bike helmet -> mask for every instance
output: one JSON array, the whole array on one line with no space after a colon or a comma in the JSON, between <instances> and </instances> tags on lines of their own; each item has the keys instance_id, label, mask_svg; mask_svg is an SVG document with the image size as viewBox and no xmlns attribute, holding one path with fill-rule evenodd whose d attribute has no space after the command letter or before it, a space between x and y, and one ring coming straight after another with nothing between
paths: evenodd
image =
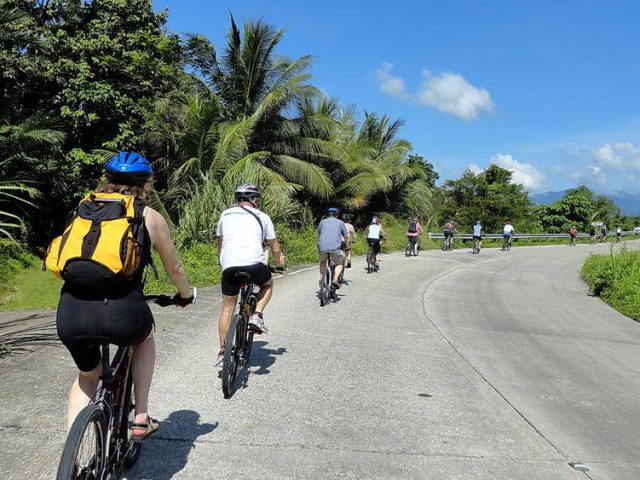
<instances>
[{"instance_id":1,"label":"bike helmet","mask_svg":"<svg viewBox=\"0 0 640 480\"><path fill-rule=\"evenodd\" d=\"M478 219L475 223L476 225L480 225L481 223Z\"/></svg>"},{"instance_id":2,"label":"bike helmet","mask_svg":"<svg viewBox=\"0 0 640 480\"><path fill-rule=\"evenodd\" d=\"M372 220L372 224L380 224L380 221L378 217L374 217Z\"/></svg>"},{"instance_id":3,"label":"bike helmet","mask_svg":"<svg viewBox=\"0 0 640 480\"><path fill-rule=\"evenodd\" d=\"M234 193L236 201L250 201L254 199L260 198L261 194L257 187L253 184L248 183L244 183L237 188Z\"/></svg>"},{"instance_id":4,"label":"bike helmet","mask_svg":"<svg viewBox=\"0 0 640 480\"><path fill-rule=\"evenodd\" d=\"M125 152L123 151L113 156L105 165L105 172L110 182L121 184L126 184L141 185L148 181L153 174L152 168L148 161L141 155L135 152Z\"/></svg>"},{"instance_id":5,"label":"bike helmet","mask_svg":"<svg viewBox=\"0 0 640 480\"><path fill-rule=\"evenodd\" d=\"M350 216L348 214L344 214L340 216L340 219L344 222L348 222L350 220Z\"/></svg>"},{"instance_id":6,"label":"bike helmet","mask_svg":"<svg viewBox=\"0 0 640 480\"><path fill-rule=\"evenodd\" d=\"M328 211L329 215L337 217L339 214L339 209L338 209L334 207L329 207L327 211Z\"/></svg>"}]
</instances>

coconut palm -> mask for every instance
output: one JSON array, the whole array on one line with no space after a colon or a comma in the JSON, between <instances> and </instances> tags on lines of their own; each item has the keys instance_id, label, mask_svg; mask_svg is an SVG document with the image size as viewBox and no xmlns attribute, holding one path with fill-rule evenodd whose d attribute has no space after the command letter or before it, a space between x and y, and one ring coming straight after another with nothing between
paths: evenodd
<instances>
[{"instance_id":1,"label":"coconut palm","mask_svg":"<svg viewBox=\"0 0 640 480\"><path fill-rule=\"evenodd\" d=\"M31 178L30 169L39 162L38 155L42 150L62 143L64 139L64 134L54 129L55 123L48 118L35 114L18 124L11 124L6 117L0 119L0 178L4 179L0 183L0 235L12 241L14 240L12 232L24 230L24 207L31 207L36 206L30 201L41 195L35 187L35 183Z\"/></svg>"}]
</instances>

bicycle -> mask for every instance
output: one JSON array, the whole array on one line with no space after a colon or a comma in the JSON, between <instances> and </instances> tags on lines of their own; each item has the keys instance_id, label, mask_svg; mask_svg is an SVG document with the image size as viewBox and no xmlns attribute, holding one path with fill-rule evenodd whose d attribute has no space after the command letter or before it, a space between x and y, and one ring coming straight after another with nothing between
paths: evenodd
<instances>
[{"instance_id":1,"label":"bicycle","mask_svg":"<svg viewBox=\"0 0 640 480\"><path fill-rule=\"evenodd\" d=\"M416 256L418 255L419 247L418 248L417 238L415 242L410 240L409 239L405 248L405 255L408 257L412 256L410 255Z\"/></svg>"},{"instance_id":2,"label":"bicycle","mask_svg":"<svg viewBox=\"0 0 640 480\"><path fill-rule=\"evenodd\" d=\"M473 250L473 254L479 254L481 249L480 240L479 238L475 237L474 240Z\"/></svg>"},{"instance_id":3,"label":"bicycle","mask_svg":"<svg viewBox=\"0 0 640 480\"><path fill-rule=\"evenodd\" d=\"M447 238L446 236L443 246L443 251L450 251L454 250L454 240L452 236L448 236Z\"/></svg>"},{"instance_id":4,"label":"bicycle","mask_svg":"<svg viewBox=\"0 0 640 480\"><path fill-rule=\"evenodd\" d=\"M335 299L336 294L335 287L332 282L334 276L335 268L335 264L330 255L327 261L327 267L323 276L321 282L319 294L321 306L325 306L330 303L330 301Z\"/></svg>"},{"instance_id":5,"label":"bicycle","mask_svg":"<svg viewBox=\"0 0 640 480\"><path fill-rule=\"evenodd\" d=\"M379 267L376 264L376 255L373 251L373 247L370 243L369 246L368 252L366 257L367 265L367 273L371 273L377 271Z\"/></svg>"},{"instance_id":6,"label":"bicycle","mask_svg":"<svg viewBox=\"0 0 640 480\"><path fill-rule=\"evenodd\" d=\"M133 419L134 406L132 399L133 379L131 369L133 347L118 347L113 359L109 364L109 344L103 342L101 349L102 374L100 378L101 384L88 406L81 410L73 423L66 440L57 471L57 480L105 479L118 478L123 469L133 466L138 459L142 444L131 439L129 429ZM176 304L172 297L165 295L144 296L145 301L155 303L163 307ZM196 301L197 291L194 287L192 304Z\"/></svg>"},{"instance_id":7,"label":"bicycle","mask_svg":"<svg viewBox=\"0 0 640 480\"><path fill-rule=\"evenodd\" d=\"M509 238L505 237L503 240L502 252L503 251L510 251L511 247L511 240L509 236Z\"/></svg>"}]
</instances>

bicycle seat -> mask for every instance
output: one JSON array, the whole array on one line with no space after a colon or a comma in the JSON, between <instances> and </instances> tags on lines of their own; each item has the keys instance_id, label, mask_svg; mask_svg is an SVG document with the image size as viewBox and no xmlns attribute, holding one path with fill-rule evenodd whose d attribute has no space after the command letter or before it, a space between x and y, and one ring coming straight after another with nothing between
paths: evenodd
<instances>
[{"instance_id":1,"label":"bicycle seat","mask_svg":"<svg viewBox=\"0 0 640 480\"><path fill-rule=\"evenodd\" d=\"M241 282L246 284L251 283L251 279L250 274L244 271L239 271L235 273L235 278Z\"/></svg>"}]
</instances>

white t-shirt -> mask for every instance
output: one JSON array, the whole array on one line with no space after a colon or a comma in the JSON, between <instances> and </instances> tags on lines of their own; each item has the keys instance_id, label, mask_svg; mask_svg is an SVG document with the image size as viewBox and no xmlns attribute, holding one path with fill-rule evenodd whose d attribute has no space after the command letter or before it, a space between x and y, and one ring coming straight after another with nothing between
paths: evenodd
<instances>
[{"instance_id":1,"label":"white t-shirt","mask_svg":"<svg viewBox=\"0 0 640 480\"><path fill-rule=\"evenodd\" d=\"M367 238L370 239L375 239L379 240L380 238L380 234L381 226L378 224L371 224L368 229Z\"/></svg>"},{"instance_id":2,"label":"white t-shirt","mask_svg":"<svg viewBox=\"0 0 640 480\"><path fill-rule=\"evenodd\" d=\"M506 234L513 234L514 230L514 228L512 225L508 224L506 224L503 229L503 233Z\"/></svg>"},{"instance_id":3,"label":"white t-shirt","mask_svg":"<svg viewBox=\"0 0 640 480\"><path fill-rule=\"evenodd\" d=\"M223 238L220 262L223 269L236 266L246 266L258 263L266 264L267 260L262 245L262 231L256 218L250 213L238 206L234 206L224 211L217 226L216 235ZM272 221L269 216L252 207L244 207L258 216L262 223L266 240L272 240L276 238L274 227Z\"/></svg>"}]
</instances>

